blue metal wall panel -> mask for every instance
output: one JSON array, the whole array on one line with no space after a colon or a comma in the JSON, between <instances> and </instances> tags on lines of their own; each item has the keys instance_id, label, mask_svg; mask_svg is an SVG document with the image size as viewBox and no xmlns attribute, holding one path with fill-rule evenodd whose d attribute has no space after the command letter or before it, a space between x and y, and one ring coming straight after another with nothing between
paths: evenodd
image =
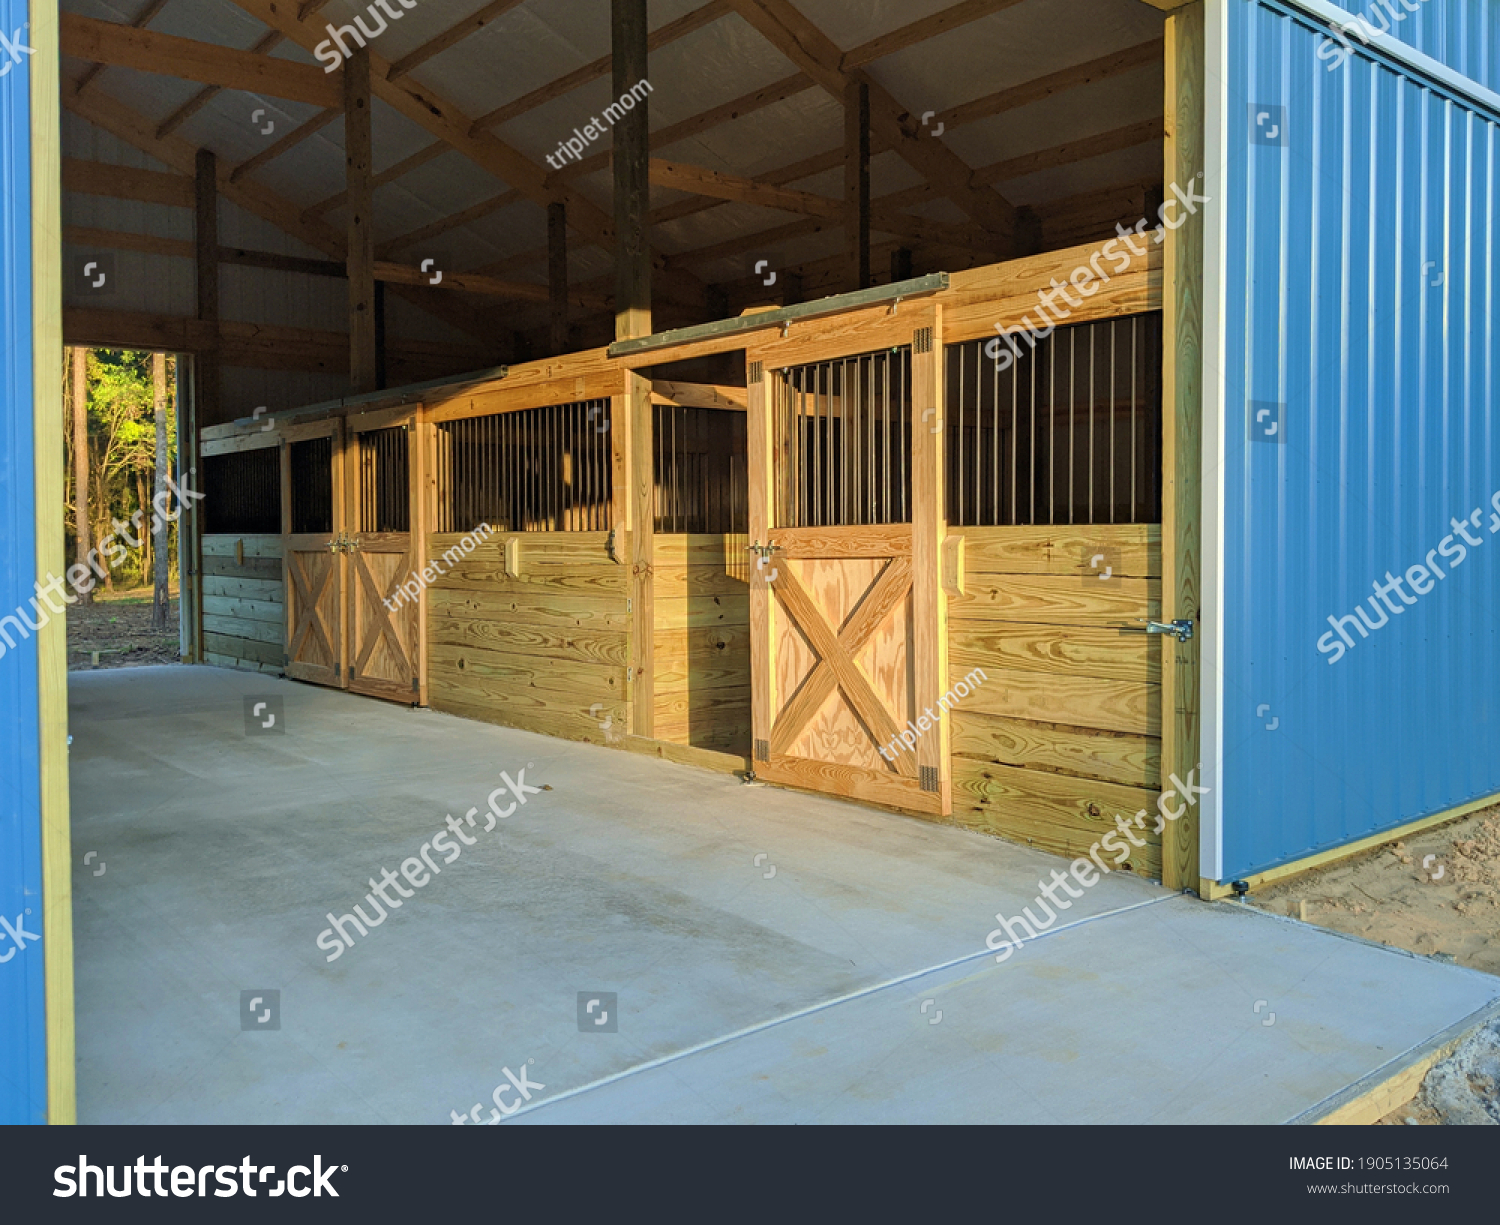
<instances>
[{"instance_id":1,"label":"blue metal wall panel","mask_svg":"<svg viewBox=\"0 0 1500 1225\"><path fill-rule=\"evenodd\" d=\"M1243 877L1500 791L1496 707L1500 686L1500 539L1500 439L1496 433L1500 332L1500 122L1386 62L1361 53L1335 73L1315 53L1327 30L1269 0L1227 0L1228 89L1225 391L1222 880ZM1369 605L1373 584L1425 561L1452 535L1427 594L1389 595L1400 613ZM1375 627L1366 638L1346 623L1352 649L1335 637L1328 617L1352 614L1362 604ZM1255 438L1252 405L1282 405L1276 439ZM1452 520L1478 512L1475 540L1460 563ZM1279 119L1278 144L1256 140L1258 115Z\"/></svg>"},{"instance_id":2,"label":"blue metal wall panel","mask_svg":"<svg viewBox=\"0 0 1500 1225\"><path fill-rule=\"evenodd\" d=\"M19 931L21 949L6 927L0 925L0 1124L46 1122L44 944L33 943L25 933L44 934L41 874L37 662L35 639L15 621L1 622L0 635L0 899L0 919ZM11 616L35 595L33 391L29 57L22 51L0 65L0 177L0 589L0 617ZM0 31L24 31L28 11L24 0L0 0Z\"/></svg>"},{"instance_id":3,"label":"blue metal wall panel","mask_svg":"<svg viewBox=\"0 0 1500 1225\"><path fill-rule=\"evenodd\" d=\"M1500 7L1495 0L1404 0L1331 0L1335 5L1364 20L1366 28L1381 38L1387 37L1402 41L1450 68L1500 93Z\"/></svg>"}]
</instances>

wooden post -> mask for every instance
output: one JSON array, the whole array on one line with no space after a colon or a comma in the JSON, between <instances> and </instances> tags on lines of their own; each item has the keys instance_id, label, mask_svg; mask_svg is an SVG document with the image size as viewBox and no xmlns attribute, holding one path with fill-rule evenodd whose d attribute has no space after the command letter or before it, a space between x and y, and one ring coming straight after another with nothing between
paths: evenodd
<instances>
[{"instance_id":1,"label":"wooden post","mask_svg":"<svg viewBox=\"0 0 1500 1225\"><path fill-rule=\"evenodd\" d=\"M412 543L413 571L423 572L430 558L429 540L437 524L437 487L435 473L436 427L430 420L426 406L419 406L408 437L412 499ZM428 590L424 583L419 593L416 615L416 656L418 685L416 705L428 707L428 666L429 636Z\"/></svg>"},{"instance_id":2,"label":"wooden post","mask_svg":"<svg viewBox=\"0 0 1500 1225\"><path fill-rule=\"evenodd\" d=\"M155 432L155 472L153 505L162 504L169 493L167 484L169 449L166 417L167 395L166 354L157 351L153 356L153 380ZM152 540L155 566L152 620L152 630L161 631L166 630L169 599L170 556L169 549L170 525L163 519Z\"/></svg>"},{"instance_id":3,"label":"wooden post","mask_svg":"<svg viewBox=\"0 0 1500 1225\"><path fill-rule=\"evenodd\" d=\"M756 349L747 351L747 434L748 524L751 543L768 545L776 526L775 463L772 421L772 378ZM760 580L762 572L750 563L750 639L751 655L752 773L759 764L769 763L769 748L775 714L781 703L771 658L776 619L776 602L769 583Z\"/></svg>"},{"instance_id":4,"label":"wooden post","mask_svg":"<svg viewBox=\"0 0 1500 1225\"><path fill-rule=\"evenodd\" d=\"M947 691L947 600L942 587L942 549L947 532L945 474L944 381L941 306L934 304L929 311L918 312L911 353L912 402L912 598L914 677L919 711L935 721L931 732L918 741L916 751L923 790L938 794L944 816L952 812L952 777L950 751L950 719L941 717L936 702ZM922 706L931 701L933 710Z\"/></svg>"},{"instance_id":5,"label":"wooden post","mask_svg":"<svg viewBox=\"0 0 1500 1225\"><path fill-rule=\"evenodd\" d=\"M555 201L548 205L548 246L550 305L551 351L554 356L568 352L568 259L566 213L566 204L560 201Z\"/></svg>"},{"instance_id":6,"label":"wooden post","mask_svg":"<svg viewBox=\"0 0 1500 1225\"><path fill-rule=\"evenodd\" d=\"M361 47L346 59L343 70L348 228L347 259L351 386L356 395L377 390L378 374L374 263L373 190L372 181L373 142L371 118L370 60L368 49Z\"/></svg>"},{"instance_id":7,"label":"wooden post","mask_svg":"<svg viewBox=\"0 0 1500 1225\"><path fill-rule=\"evenodd\" d=\"M1180 229L1168 232L1164 246L1163 395L1162 619L1198 621L1201 604L1200 566L1201 560L1202 337L1204 222L1201 213L1189 215ZM1202 184L1196 176L1205 172L1205 8L1201 0L1172 13L1166 21L1165 182L1186 188ZM1162 639L1162 722L1161 775L1188 779L1191 771L1200 770L1199 637L1188 643ZM1200 813L1195 807L1163 831L1163 883L1166 888L1202 890L1199 875Z\"/></svg>"},{"instance_id":8,"label":"wooden post","mask_svg":"<svg viewBox=\"0 0 1500 1225\"><path fill-rule=\"evenodd\" d=\"M75 564L86 565L92 546L89 489L89 454L87 420L87 349L75 345L72 349L72 433L73 471L75 502ZM88 592L79 592L80 604L92 605L92 585Z\"/></svg>"},{"instance_id":9,"label":"wooden post","mask_svg":"<svg viewBox=\"0 0 1500 1225\"><path fill-rule=\"evenodd\" d=\"M197 313L198 320L212 325L205 348L199 351L195 359L198 391L196 426L200 428L224 423L225 419L221 404L221 383L218 327L220 319L218 205L216 156L210 150L200 149L196 154L195 175L195 217Z\"/></svg>"},{"instance_id":10,"label":"wooden post","mask_svg":"<svg viewBox=\"0 0 1500 1225\"><path fill-rule=\"evenodd\" d=\"M182 506L178 522L178 552L182 662L186 664L202 663L201 601L201 523L196 502ZM197 491L202 483L198 477L198 459L199 453L195 403L189 366L179 353L174 366L174 400L177 418L177 466L179 486Z\"/></svg>"},{"instance_id":11,"label":"wooden post","mask_svg":"<svg viewBox=\"0 0 1500 1225\"><path fill-rule=\"evenodd\" d=\"M632 571L632 668L631 733L643 737L654 737L654 630L654 544L656 507L654 457L654 416L650 380L635 372L626 373L626 393L616 401L624 411L624 420L616 419L612 428L628 430L630 483L627 508Z\"/></svg>"},{"instance_id":12,"label":"wooden post","mask_svg":"<svg viewBox=\"0 0 1500 1225\"><path fill-rule=\"evenodd\" d=\"M845 91L845 137L844 192L846 245L849 257L849 275L853 289L865 289L872 285L870 218L871 193L870 170L870 97L868 84L851 82Z\"/></svg>"},{"instance_id":13,"label":"wooden post","mask_svg":"<svg viewBox=\"0 0 1500 1225\"><path fill-rule=\"evenodd\" d=\"M611 0L614 104L623 106L625 97L635 98L633 105L613 127L613 157L616 282L616 339L629 339L652 334L651 283L651 254L649 241L650 147L647 93L637 97L631 91L648 78L648 45L647 0Z\"/></svg>"}]
</instances>

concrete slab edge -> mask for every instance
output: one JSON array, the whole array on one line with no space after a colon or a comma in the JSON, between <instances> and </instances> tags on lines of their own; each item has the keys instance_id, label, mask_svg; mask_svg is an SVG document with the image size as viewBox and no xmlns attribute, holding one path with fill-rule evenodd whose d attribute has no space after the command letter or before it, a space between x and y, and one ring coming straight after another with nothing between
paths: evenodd
<instances>
[{"instance_id":1,"label":"concrete slab edge","mask_svg":"<svg viewBox=\"0 0 1500 1225\"><path fill-rule=\"evenodd\" d=\"M1407 1050L1363 1078L1288 1121L1288 1125L1370 1125L1412 1100L1420 1090L1422 1082L1430 1069L1452 1052L1469 1034L1500 1017L1500 998Z\"/></svg>"}]
</instances>

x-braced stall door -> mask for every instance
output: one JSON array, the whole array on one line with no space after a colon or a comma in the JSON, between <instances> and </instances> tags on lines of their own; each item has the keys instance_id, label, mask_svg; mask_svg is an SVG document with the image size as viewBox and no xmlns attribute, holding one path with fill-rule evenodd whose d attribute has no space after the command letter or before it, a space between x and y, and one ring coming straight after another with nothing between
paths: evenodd
<instances>
[{"instance_id":1,"label":"x-braced stall door","mask_svg":"<svg viewBox=\"0 0 1500 1225\"><path fill-rule=\"evenodd\" d=\"M282 472L285 592L287 619L286 673L294 679L341 688L347 686L344 591L346 576L343 551L343 422L333 420L289 428L283 432Z\"/></svg>"},{"instance_id":2,"label":"x-braced stall door","mask_svg":"<svg viewBox=\"0 0 1500 1225\"><path fill-rule=\"evenodd\" d=\"M420 700L419 629L423 596L419 545L417 491L420 483L412 479L421 452L412 408L350 418L347 424L345 483L349 532L344 546L347 566L349 647L348 687L355 692L406 703Z\"/></svg>"},{"instance_id":3,"label":"x-braced stall door","mask_svg":"<svg viewBox=\"0 0 1500 1225\"><path fill-rule=\"evenodd\" d=\"M937 816L952 811L947 724L935 715L943 688L946 652L940 559L943 524L940 309L907 306L897 314L885 307L852 319L830 340L785 337L749 351L752 706L754 765L757 778Z\"/></svg>"}]
</instances>

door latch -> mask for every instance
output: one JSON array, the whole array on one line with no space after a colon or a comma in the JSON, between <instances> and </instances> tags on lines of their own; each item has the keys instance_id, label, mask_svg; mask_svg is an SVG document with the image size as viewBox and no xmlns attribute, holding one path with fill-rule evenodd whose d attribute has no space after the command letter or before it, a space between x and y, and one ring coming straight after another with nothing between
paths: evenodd
<instances>
[{"instance_id":1,"label":"door latch","mask_svg":"<svg viewBox=\"0 0 1500 1225\"><path fill-rule=\"evenodd\" d=\"M753 553L763 559L769 559L774 553L784 551L781 546L770 543L761 546L758 541L746 547L746 551Z\"/></svg>"},{"instance_id":2,"label":"door latch","mask_svg":"<svg viewBox=\"0 0 1500 1225\"><path fill-rule=\"evenodd\" d=\"M346 532L341 531L329 544L329 552L334 553L351 553L357 551L360 547L357 539L351 536Z\"/></svg>"},{"instance_id":3,"label":"door latch","mask_svg":"<svg viewBox=\"0 0 1500 1225\"><path fill-rule=\"evenodd\" d=\"M1195 631L1194 623L1189 620L1180 619L1165 623L1141 619L1138 623L1145 626L1144 632L1149 635L1161 635L1170 636L1179 641L1185 643L1193 639Z\"/></svg>"}]
</instances>

